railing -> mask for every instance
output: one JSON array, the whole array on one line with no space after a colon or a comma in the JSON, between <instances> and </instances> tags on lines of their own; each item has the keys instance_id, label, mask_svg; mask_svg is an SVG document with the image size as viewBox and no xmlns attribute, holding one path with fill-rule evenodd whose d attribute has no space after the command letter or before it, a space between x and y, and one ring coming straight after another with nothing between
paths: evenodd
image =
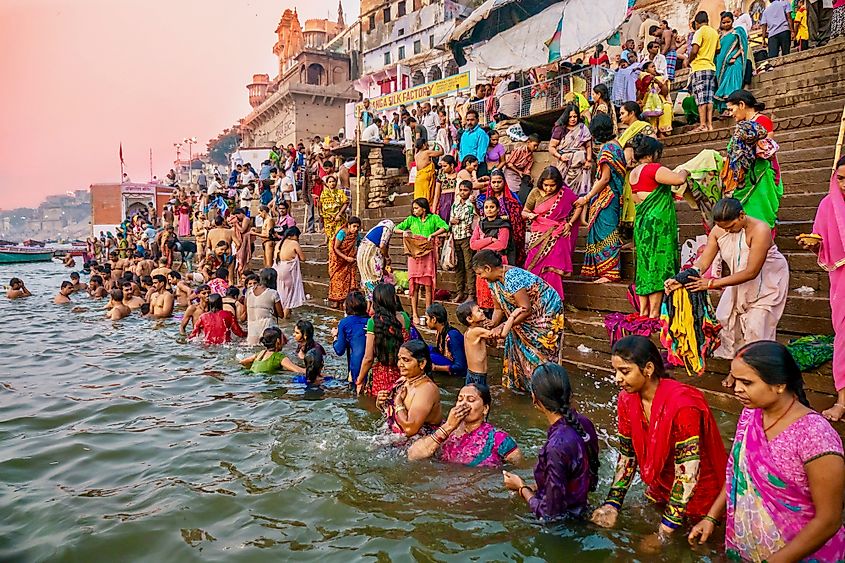
<instances>
[{"instance_id":1,"label":"railing","mask_svg":"<svg viewBox=\"0 0 845 563\"><path fill-rule=\"evenodd\" d=\"M471 108L478 111L480 124L485 125L494 120L493 115L500 113L501 103L509 97L519 98L517 115L507 115L511 118L518 119L562 108L570 102L565 99L568 93L575 91L590 99L593 84L603 83L611 88L613 73L610 69L598 66L598 75L593 83L594 72L591 66L577 71L559 76L549 80L525 86L498 96L497 101L489 98L470 103Z\"/></svg>"}]
</instances>

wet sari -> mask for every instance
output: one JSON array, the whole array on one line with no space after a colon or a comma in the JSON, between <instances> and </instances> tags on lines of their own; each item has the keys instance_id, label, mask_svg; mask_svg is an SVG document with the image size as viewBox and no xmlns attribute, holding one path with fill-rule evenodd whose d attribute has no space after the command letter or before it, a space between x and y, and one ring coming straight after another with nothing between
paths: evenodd
<instances>
[{"instance_id":1,"label":"wet sari","mask_svg":"<svg viewBox=\"0 0 845 563\"><path fill-rule=\"evenodd\" d=\"M530 222L526 245L527 253L525 268L544 280L557 291L561 298L565 298L562 277L571 275L573 268L573 256L578 234L578 225L573 226L570 233L564 236L562 232L567 221L571 218L577 197L568 187L564 186L556 193L550 196L544 201L535 205L533 211L538 216Z\"/></svg>"},{"instance_id":2,"label":"wet sari","mask_svg":"<svg viewBox=\"0 0 845 563\"><path fill-rule=\"evenodd\" d=\"M320 196L321 212L327 243L333 240L341 227L345 224L346 219L344 216L337 220L335 217L344 205L348 202L348 198L344 190L339 188L333 189L324 186Z\"/></svg>"},{"instance_id":3,"label":"wet sari","mask_svg":"<svg viewBox=\"0 0 845 563\"><path fill-rule=\"evenodd\" d=\"M727 97L735 91L742 89L748 55L748 38L746 30L741 27L736 27L721 37L719 51L715 59L718 87L714 96L714 107L716 111L721 112L725 110ZM735 58L735 62L729 62Z\"/></svg>"},{"instance_id":4,"label":"wet sari","mask_svg":"<svg viewBox=\"0 0 845 563\"><path fill-rule=\"evenodd\" d=\"M516 441L506 433L498 430L487 422L485 422L473 431L457 437L453 434L441 445L440 459L446 462L466 465L470 467L498 467L504 463L507 456L517 448Z\"/></svg>"},{"instance_id":5,"label":"wet sari","mask_svg":"<svg viewBox=\"0 0 845 563\"><path fill-rule=\"evenodd\" d=\"M601 176L601 166L609 166L611 175L610 181L601 192L592 198L588 204L587 242L581 275L588 277L604 277L611 281L620 280L620 254L622 245L619 230L621 206L621 198L626 175L626 166L624 152L621 145L614 140L604 144L599 154L597 176Z\"/></svg>"},{"instance_id":6,"label":"wet sari","mask_svg":"<svg viewBox=\"0 0 845 563\"><path fill-rule=\"evenodd\" d=\"M328 300L338 302L345 300L351 289L356 286L356 280L358 273L357 260L350 263L338 256L330 248L328 265L329 283ZM351 236L342 228L334 239L335 246L341 253L347 256L356 256L359 240L358 236Z\"/></svg>"},{"instance_id":7,"label":"wet sari","mask_svg":"<svg viewBox=\"0 0 845 563\"><path fill-rule=\"evenodd\" d=\"M637 294L642 296L663 292L665 280L672 278L679 270L679 260L678 227L673 195L670 187L666 185L659 185L637 206L634 230L634 237L636 257L635 285Z\"/></svg>"},{"instance_id":8,"label":"wet sari","mask_svg":"<svg viewBox=\"0 0 845 563\"><path fill-rule=\"evenodd\" d=\"M767 439L762 419L762 411L758 409L744 409L738 422L735 440L727 464L727 483L726 554L730 560L764 561L791 541L816 515L804 464L824 455L843 455L841 438L820 414L813 412L804 415L771 440ZM845 560L845 530L842 526L821 548L801 561L833 562Z\"/></svg>"},{"instance_id":9,"label":"wet sari","mask_svg":"<svg viewBox=\"0 0 845 563\"><path fill-rule=\"evenodd\" d=\"M515 296L519 290L526 290L532 303L531 315L523 322L513 327L505 339L502 378L502 385L507 388L523 391L530 391L530 377L537 365L550 361L558 362L564 330L563 302L557 292L541 278L521 268L504 266L504 282L495 281L489 284L496 305L508 316L519 306Z\"/></svg>"}]
</instances>

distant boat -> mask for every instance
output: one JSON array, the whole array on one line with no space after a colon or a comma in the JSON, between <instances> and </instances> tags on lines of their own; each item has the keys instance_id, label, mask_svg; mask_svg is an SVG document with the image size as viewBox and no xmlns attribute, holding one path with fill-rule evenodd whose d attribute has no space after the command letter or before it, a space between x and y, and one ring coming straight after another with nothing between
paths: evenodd
<instances>
[{"instance_id":1,"label":"distant boat","mask_svg":"<svg viewBox=\"0 0 845 563\"><path fill-rule=\"evenodd\" d=\"M53 260L53 251L49 249L18 246L0 246L0 264L14 263L47 262Z\"/></svg>"}]
</instances>

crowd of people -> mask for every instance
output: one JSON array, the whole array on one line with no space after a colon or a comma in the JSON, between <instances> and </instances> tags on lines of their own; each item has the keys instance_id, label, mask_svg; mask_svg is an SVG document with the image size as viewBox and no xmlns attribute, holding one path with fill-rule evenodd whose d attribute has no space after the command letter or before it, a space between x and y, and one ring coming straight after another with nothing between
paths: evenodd
<instances>
[{"instance_id":1,"label":"crowd of people","mask_svg":"<svg viewBox=\"0 0 845 563\"><path fill-rule=\"evenodd\" d=\"M845 535L841 519L845 478L842 441L830 423L845 417L845 250L845 157L838 162L812 231L797 238L830 274L836 404L819 414L809 408L800 369L789 350L775 340L789 288L789 265L773 241L783 188L773 123L744 84L748 41L728 11L722 16L721 39L699 12L686 59L703 128L712 128L713 106L737 120L724 155L708 149L674 170L662 165L662 136L671 132L668 86L678 58L672 31L652 24L644 61L619 69L611 92L605 84L593 84L590 100L575 98L555 123L547 147L551 163L535 177L531 171L542 139L531 135L508 150L500 130L482 127L475 108L450 123L441 107L401 108L389 124L371 114L365 101L360 124L363 141L403 140L413 185L412 213L398 224L386 219L368 228L350 212L350 178L358 173L357 162L340 162L324 141L275 148L257 172L250 163L236 165L227 180L202 178L195 192L175 186L173 200L157 214L152 208L135 212L113 233L90 238L84 262L87 285L76 271L61 285L53 302L66 305L82 294L104 303L108 318L116 322L136 313L161 320L181 315L180 333L214 347L242 337L252 353L240 363L254 373L293 372L315 390L335 380L375 399L390 432L406 438L408 458L489 467L520 463L524 456L513 437L487 420L492 407L487 346L503 346L501 385L529 395L550 426L530 483L505 470L504 486L518 494L538 518L577 517L603 527L614 527L636 472L663 513L645 543L652 548L686 528L690 544L707 542L724 521L728 557L756 561L843 560ZM611 367L618 387L618 462L604 504L591 510L588 495L597 489L600 446L593 422L574 409L569 375L562 366L566 279L575 274L599 284L620 282L622 249L633 246L636 276L630 289L633 311L620 334L612 336ZM324 348L307 318L294 323L295 358L283 353L288 340L278 322L306 302L301 269L305 256L290 206L303 199L307 210L305 231L325 234L328 303L345 312ZM709 354L731 360L731 375L723 382L743 405L732 447L728 451L703 393L668 376L667 363L700 372ZM681 263L675 202L683 197L700 211L707 241L688 264ZM446 413L433 373L457 377L463 382L454 407ZM346 361L344 374L323 374L327 346ZM392 235L401 235L406 272L391 260ZM635 99L617 99L617 80L632 75ZM454 271L455 291L451 296L438 287L438 273ZM31 296L23 280L14 278L6 295L12 299ZM456 301L455 317L465 330L452 326L445 303ZM587 239L580 265L575 248L580 232ZM253 271L253 249L260 248L264 267ZM398 291L408 288L410 315L405 310ZM707 292L723 291L714 311ZM717 256L731 271L717 275ZM663 353L648 336L659 331Z\"/></svg>"}]
</instances>

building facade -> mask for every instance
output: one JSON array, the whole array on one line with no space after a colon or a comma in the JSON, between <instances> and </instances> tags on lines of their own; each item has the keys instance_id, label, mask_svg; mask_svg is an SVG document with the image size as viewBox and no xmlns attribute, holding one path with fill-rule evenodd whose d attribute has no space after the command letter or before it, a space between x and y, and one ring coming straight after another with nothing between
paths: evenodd
<instances>
[{"instance_id":1,"label":"building facade","mask_svg":"<svg viewBox=\"0 0 845 563\"><path fill-rule=\"evenodd\" d=\"M271 80L269 74L255 74L251 83L247 86L252 112L240 121L241 146L249 148L293 144L317 136L336 135L344 120L345 105L359 98L351 83L349 54L340 49L328 49L329 44L346 29L342 8L340 5L337 20L311 19L301 25L295 10L286 9L276 29L277 39L272 51L278 58L278 75Z\"/></svg>"}]
</instances>

